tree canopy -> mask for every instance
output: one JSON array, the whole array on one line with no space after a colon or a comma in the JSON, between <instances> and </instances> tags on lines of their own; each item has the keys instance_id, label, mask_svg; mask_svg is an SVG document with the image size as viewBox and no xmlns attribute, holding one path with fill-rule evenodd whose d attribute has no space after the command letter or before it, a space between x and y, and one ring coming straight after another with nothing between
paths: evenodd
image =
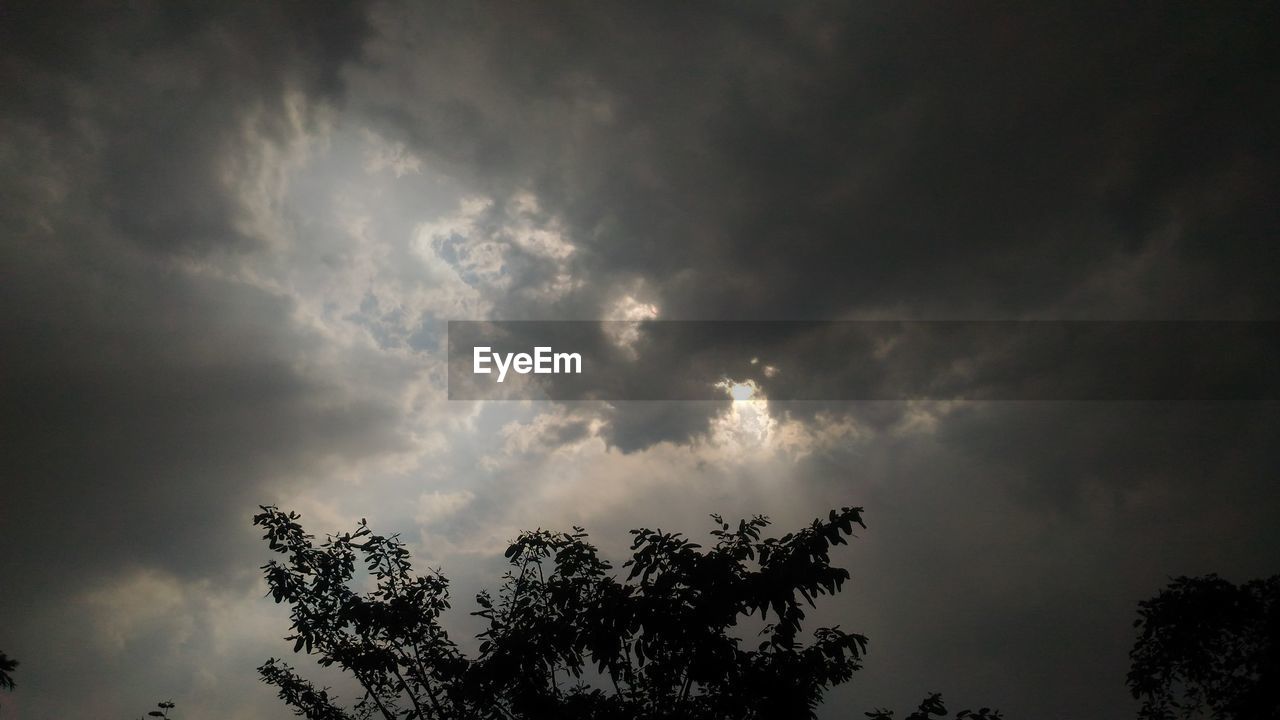
<instances>
[{"instance_id":1,"label":"tree canopy","mask_svg":"<svg viewBox=\"0 0 1280 720\"><path fill-rule=\"evenodd\" d=\"M16 660L9 657L4 653L0 651L0 689L9 690L13 690L15 686L12 675L18 664Z\"/></svg>"},{"instance_id":2,"label":"tree canopy","mask_svg":"<svg viewBox=\"0 0 1280 720\"><path fill-rule=\"evenodd\" d=\"M439 573L414 574L406 547L399 537L375 535L363 520L354 532L329 536L319 543L299 525L299 515L264 506L255 519L271 549L285 556L262 566L274 600L291 605L294 651L316 655L321 666L339 665L359 682L365 695L349 710L340 707L327 689L315 687L278 659L268 660L259 673L300 716L329 719L380 715L387 720L430 718L772 718L809 716L828 688L847 681L860 664L868 639L837 627L816 628L808 638L801 638L806 606L839 591L850 578L848 571L831 565L829 552L862 524L861 508L844 508L780 538L761 538L770 521L760 515L732 526L718 517L707 548L679 534L646 529L633 530L632 557L621 566L621 580L580 527L570 532L523 532L505 552L511 567L496 597L481 592L474 614L485 621L476 658L465 657L440 623L441 613L450 607L449 582ZM746 616L761 621L760 637L749 640L734 633ZM352 588L359 566L373 577L374 588L361 594Z\"/></svg>"},{"instance_id":3,"label":"tree canopy","mask_svg":"<svg viewBox=\"0 0 1280 720\"><path fill-rule=\"evenodd\" d=\"M1215 575L1177 578L1156 596L1139 604L1139 617L1134 623L1140 634L1130 654L1132 663L1127 682L1134 697L1143 701L1140 716L1143 720L1210 717L1216 720L1251 720L1280 717L1280 575L1236 585Z\"/></svg>"},{"instance_id":4,"label":"tree canopy","mask_svg":"<svg viewBox=\"0 0 1280 720\"><path fill-rule=\"evenodd\" d=\"M285 556L262 565L272 598L291 607L293 650L350 673L364 694L348 707L274 657L258 668L262 678L296 714L315 720L535 719L662 718L759 720L813 716L826 691L851 679L867 650L867 637L835 627L818 627L802 638L806 613L823 596L837 594L851 578L847 570L831 565L830 551L863 524L861 508L843 508L779 538L762 536L770 521L761 515L732 525L715 516L707 548L679 534L641 528L632 531L631 557L617 569L600 555L584 530L522 532L504 553L510 567L496 596L479 592L473 614L485 621L474 658L452 641L440 620L450 605L449 582L439 571L415 574L408 549L398 536L377 536L363 519L353 532L327 536L321 543L302 529L299 514L264 505L254 519L272 551ZM1280 575L1235 585L1215 575L1177 578L1154 597L1140 603L1127 686L1141 704L1140 720L1280 718ZM928 695L904 720L931 720L948 715L940 693ZM13 690L17 661L0 652L0 689ZM985 708L957 712L957 720L998 720L1000 712ZM165 719L175 704L166 700L147 716ZM882 708L864 714L872 720L892 720L894 712Z\"/></svg>"},{"instance_id":5,"label":"tree canopy","mask_svg":"<svg viewBox=\"0 0 1280 720\"><path fill-rule=\"evenodd\" d=\"M0 652L0 690L12 691L15 687L15 684L12 675L18 665L18 661L7 656L4 652Z\"/></svg>"}]
</instances>

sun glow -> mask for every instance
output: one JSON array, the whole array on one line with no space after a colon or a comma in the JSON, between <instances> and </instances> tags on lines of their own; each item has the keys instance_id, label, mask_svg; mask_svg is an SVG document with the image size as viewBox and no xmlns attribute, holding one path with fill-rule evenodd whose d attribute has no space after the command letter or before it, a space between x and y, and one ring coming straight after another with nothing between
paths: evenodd
<instances>
[{"instance_id":1,"label":"sun glow","mask_svg":"<svg viewBox=\"0 0 1280 720\"><path fill-rule=\"evenodd\" d=\"M768 444L777 424L769 412L768 402L758 385L753 380L739 381L726 378L717 384L733 401L727 410L715 421L713 436L719 443L743 448L764 446Z\"/></svg>"}]
</instances>

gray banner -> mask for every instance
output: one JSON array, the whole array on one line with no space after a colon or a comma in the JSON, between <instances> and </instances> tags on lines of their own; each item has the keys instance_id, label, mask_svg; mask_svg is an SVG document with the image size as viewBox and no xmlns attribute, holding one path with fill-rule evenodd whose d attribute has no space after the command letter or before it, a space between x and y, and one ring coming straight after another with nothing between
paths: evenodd
<instances>
[{"instance_id":1,"label":"gray banner","mask_svg":"<svg viewBox=\"0 0 1280 720\"><path fill-rule=\"evenodd\" d=\"M976 321L510 321L451 321L448 325L448 389L450 400L720 400L747 392L780 401L903 400L1170 401L1280 400L1280 322Z\"/></svg>"}]
</instances>

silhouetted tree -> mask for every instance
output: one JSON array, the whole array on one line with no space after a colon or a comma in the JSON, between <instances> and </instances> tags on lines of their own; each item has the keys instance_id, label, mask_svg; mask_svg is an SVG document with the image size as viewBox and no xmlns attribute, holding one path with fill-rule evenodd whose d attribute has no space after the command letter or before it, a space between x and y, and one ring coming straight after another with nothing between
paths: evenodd
<instances>
[{"instance_id":1,"label":"silhouetted tree","mask_svg":"<svg viewBox=\"0 0 1280 720\"><path fill-rule=\"evenodd\" d=\"M934 693L927 696L911 714L905 716L904 720L930 720L937 717L944 717L948 714L940 693ZM977 711L963 710L958 712L956 716L957 720L999 720L1003 717L1000 712L984 707ZM879 709L864 714L872 720L892 720L894 713L883 709Z\"/></svg>"},{"instance_id":2,"label":"silhouetted tree","mask_svg":"<svg viewBox=\"0 0 1280 720\"><path fill-rule=\"evenodd\" d=\"M841 589L850 573L830 564L829 551L862 524L861 508L844 508L780 538L761 538L770 521L761 516L731 526L716 515L711 547L705 549L677 533L633 529L632 558L623 564L627 576L619 580L580 527L567 534L540 530L522 533L505 553L511 567L496 598L484 591L475 598L485 624L476 658L464 656L440 624L441 613L450 607L448 580L437 572L415 575L403 541L374 534L363 519L354 532L329 536L320 544L298 524L299 516L266 505L254 519L272 550L286 556L263 566L272 598L291 607L293 651L316 656L322 666L337 665L356 679L365 693L350 711L342 708L328 688L316 687L274 657L258 669L262 677L297 714L318 720L380 716L386 720L443 718L680 718L684 720L736 718L795 718L811 716L826 690L850 679L866 649L867 638L835 627L815 629L810 640L800 639L807 604ZM750 642L733 634L746 617L759 618L760 639ZM373 589L361 594L352 589L360 566L371 575Z\"/></svg>"},{"instance_id":3,"label":"silhouetted tree","mask_svg":"<svg viewBox=\"0 0 1280 720\"><path fill-rule=\"evenodd\" d=\"M1134 697L1144 701L1139 716L1145 720L1212 717L1216 720L1257 720L1280 717L1280 575L1237 586L1215 575L1193 578L1179 577L1155 597L1139 604L1138 638L1130 654L1132 663L1127 682Z\"/></svg>"},{"instance_id":4,"label":"silhouetted tree","mask_svg":"<svg viewBox=\"0 0 1280 720\"><path fill-rule=\"evenodd\" d=\"M158 718L162 720L172 720L169 715L169 711L173 709L176 705L171 701L157 702L157 709L147 713L147 717Z\"/></svg>"},{"instance_id":5,"label":"silhouetted tree","mask_svg":"<svg viewBox=\"0 0 1280 720\"><path fill-rule=\"evenodd\" d=\"M0 651L0 689L11 691L15 688L15 684L13 680L12 675L18 665L18 661L9 657L4 653Z\"/></svg>"},{"instance_id":6,"label":"silhouetted tree","mask_svg":"<svg viewBox=\"0 0 1280 720\"><path fill-rule=\"evenodd\" d=\"M15 686L12 675L19 663L2 652L0 652L0 690L12 691Z\"/></svg>"}]
</instances>

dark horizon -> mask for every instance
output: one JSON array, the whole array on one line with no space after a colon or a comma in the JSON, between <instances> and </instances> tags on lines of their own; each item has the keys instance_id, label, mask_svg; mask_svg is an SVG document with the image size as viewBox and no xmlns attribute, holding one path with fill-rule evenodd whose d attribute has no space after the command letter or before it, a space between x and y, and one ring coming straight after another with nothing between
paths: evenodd
<instances>
[{"instance_id":1,"label":"dark horizon","mask_svg":"<svg viewBox=\"0 0 1280 720\"><path fill-rule=\"evenodd\" d=\"M1242 340L1153 337L1120 364L1102 352L1072 364L1058 339L975 333L878 337L842 345L811 333L757 332L763 351L703 326L658 337L643 328L668 321L859 323L1199 323L1271 328L1280 320L1280 142L1280 4L1254 3L1013 7L916 3L472 4L432 7L400 2L138 3L19 2L0 7L0 546L0 651L18 660L15 692L0 692L0 718L133 717L171 698L181 720L289 717L254 668L286 651L287 613L269 601L259 568L268 556L250 519L261 504L300 511L314 533L349 530L359 518L407 539L420 567L441 567L454 582L453 636L474 636L470 597L498 584L505 545L523 529L586 527L610 559L625 558L630 528L659 526L703 538L711 512L797 527L834 507L864 506L867 529L834 559L853 573L850 587L813 616L870 636L866 667L828 697L820 718L914 706L925 692L942 691L952 708L991 704L1011 718L1121 720L1138 710L1124 684L1137 604L1177 577L1216 573L1238 583L1280 572L1280 422L1272 331ZM591 339L613 364L584 391L535 402L490 402L450 393L449 321L613 321Z\"/></svg>"}]
</instances>

